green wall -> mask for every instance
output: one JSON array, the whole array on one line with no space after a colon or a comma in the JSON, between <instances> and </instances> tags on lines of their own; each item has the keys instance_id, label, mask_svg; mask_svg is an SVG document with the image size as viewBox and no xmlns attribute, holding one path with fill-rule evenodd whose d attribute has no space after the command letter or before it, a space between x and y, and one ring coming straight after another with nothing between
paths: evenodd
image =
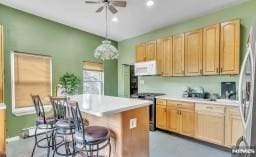
<instances>
[{"instance_id":1,"label":"green wall","mask_svg":"<svg viewBox=\"0 0 256 157\"><path fill-rule=\"evenodd\" d=\"M29 127L34 125L34 116L22 116L16 117L11 112L11 88L10 57L10 52L14 50L18 51L49 55L53 57L53 86L54 88L60 76L66 72L73 72L82 79L82 61L88 60L93 61L100 61L93 57L94 50L101 42L103 38L86 32L71 28L58 23L52 22L45 19L22 12L11 8L0 5L0 24L4 26L5 67L5 102L7 106L7 121L8 137L17 136L22 128ZM105 67L105 95L117 95L117 61L108 61L104 63ZM116 42L113 43L117 46Z\"/></svg>"},{"instance_id":2,"label":"green wall","mask_svg":"<svg viewBox=\"0 0 256 157\"><path fill-rule=\"evenodd\" d=\"M118 62L118 94L123 97L124 93L124 86L123 71L122 64L129 64L135 62L135 45L138 43L156 39L188 31L195 29L201 28L205 26L233 19L240 18L241 20L241 60L245 52L247 37L251 26L254 20L256 20L256 0L251 0L249 1L234 7L230 8L208 15L197 18L164 28L147 33L143 35L119 42L118 47L120 52L120 56ZM225 81L234 81L238 82L238 76L209 76L187 77L173 77L165 78L158 76L145 76L138 79L143 80L139 85L139 92L162 92L176 96L180 96L187 86L194 87L202 86L208 91L214 93L220 93L220 82Z\"/></svg>"}]
</instances>

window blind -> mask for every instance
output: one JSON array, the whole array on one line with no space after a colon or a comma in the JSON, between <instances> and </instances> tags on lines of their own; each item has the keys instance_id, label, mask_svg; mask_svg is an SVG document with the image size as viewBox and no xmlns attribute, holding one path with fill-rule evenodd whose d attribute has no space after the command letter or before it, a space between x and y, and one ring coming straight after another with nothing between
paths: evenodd
<instances>
[{"instance_id":1,"label":"window blind","mask_svg":"<svg viewBox=\"0 0 256 157\"><path fill-rule=\"evenodd\" d=\"M104 71L104 68L102 63L88 62L86 60L83 64L83 69L93 71Z\"/></svg>"},{"instance_id":2,"label":"window blind","mask_svg":"<svg viewBox=\"0 0 256 157\"><path fill-rule=\"evenodd\" d=\"M32 94L34 95L38 95L41 97L44 104L46 103L46 97L47 97L52 94L51 93L51 57L45 56L36 55L20 53L14 53L14 81L15 107L18 108L32 107L33 106L30 95Z\"/></svg>"}]
</instances>

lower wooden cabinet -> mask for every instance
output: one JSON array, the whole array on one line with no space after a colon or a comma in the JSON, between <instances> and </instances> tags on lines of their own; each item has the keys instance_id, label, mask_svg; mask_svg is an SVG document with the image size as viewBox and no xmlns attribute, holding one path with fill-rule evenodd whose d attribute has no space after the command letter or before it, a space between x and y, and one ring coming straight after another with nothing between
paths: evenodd
<instances>
[{"instance_id":1,"label":"lower wooden cabinet","mask_svg":"<svg viewBox=\"0 0 256 157\"><path fill-rule=\"evenodd\" d=\"M6 139L6 118L5 120L6 111L5 109L1 109L0 112L0 127L1 125L0 130L0 156L2 156L0 157L5 156L6 152L6 141L5 143Z\"/></svg>"},{"instance_id":2,"label":"lower wooden cabinet","mask_svg":"<svg viewBox=\"0 0 256 157\"><path fill-rule=\"evenodd\" d=\"M225 146L230 147L235 146L238 139L239 138L242 136L243 131L243 127L241 118L239 110L239 108L235 107L228 107L227 109L226 107L225 124Z\"/></svg>"},{"instance_id":3,"label":"lower wooden cabinet","mask_svg":"<svg viewBox=\"0 0 256 157\"><path fill-rule=\"evenodd\" d=\"M177 108L173 107L167 107L166 114L166 128L168 131L177 132L178 132L178 113Z\"/></svg>"},{"instance_id":4,"label":"lower wooden cabinet","mask_svg":"<svg viewBox=\"0 0 256 157\"><path fill-rule=\"evenodd\" d=\"M225 119L225 111L224 106L209 105L201 104L203 105L197 104L196 104L195 127L196 128L195 137L201 140L220 145L224 145L225 139L224 140L225 131L225 127L224 129L225 123L224 125Z\"/></svg>"},{"instance_id":5,"label":"lower wooden cabinet","mask_svg":"<svg viewBox=\"0 0 256 157\"><path fill-rule=\"evenodd\" d=\"M156 124L157 128L164 129L166 129L166 117L167 119L166 114L166 105L157 104L156 109Z\"/></svg>"},{"instance_id":6,"label":"lower wooden cabinet","mask_svg":"<svg viewBox=\"0 0 256 157\"><path fill-rule=\"evenodd\" d=\"M183 135L190 136L194 136L194 108L194 104L192 103L185 103L173 101L159 100L157 101L156 114L156 120L157 128L158 128L178 133ZM162 105L165 104L167 105Z\"/></svg>"},{"instance_id":7,"label":"lower wooden cabinet","mask_svg":"<svg viewBox=\"0 0 256 157\"><path fill-rule=\"evenodd\" d=\"M210 104L189 103L187 102L174 101L161 99L157 99L156 112L156 126L161 129L177 133L183 135L196 138L197 139L211 143L227 147L231 147L235 145L239 137L241 137L243 129L242 123L239 110L239 107L227 107L222 105Z\"/></svg>"},{"instance_id":8,"label":"lower wooden cabinet","mask_svg":"<svg viewBox=\"0 0 256 157\"><path fill-rule=\"evenodd\" d=\"M195 127L194 120L194 110L184 109L178 109L179 113L179 120L178 124L179 126L179 133L187 136L193 137L194 135L194 125Z\"/></svg>"}]
</instances>

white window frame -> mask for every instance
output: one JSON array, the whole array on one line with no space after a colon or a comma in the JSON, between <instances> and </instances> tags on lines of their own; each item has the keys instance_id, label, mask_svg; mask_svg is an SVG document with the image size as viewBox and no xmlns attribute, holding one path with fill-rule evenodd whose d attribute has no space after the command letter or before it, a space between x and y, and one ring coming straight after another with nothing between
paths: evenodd
<instances>
[{"instance_id":1,"label":"white window frame","mask_svg":"<svg viewBox=\"0 0 256 157\"><path fill-rule=\"evenodd\" d=\"M34 114L36 113L34 106L30 107L18 108L16 108L15 95L15 67L14 63L15 54L17 54L20 52L11 51L11 82L12 104L12 113L16 116L20 116ZM50 93L52 96L52 58L47 56L50 60ZM45 113L51 110L52 108L53 107L49 104L48 104L44 106ZM36 57L38 56L39 57L45 57L43 56L38 54L30 54L22 53L22 55L27 55L31 56L32 55Z\"/></svg>"},{"instance_id":2,"label":"white window frame","mask_svg":"<svg viewBox=\"0 0 256 157\"><path fill-rule=\"evenodd\" d=\"M85 94L86 92L84 88L84 83L89 82L101 82L99 81L85 81L85 71L100 72L102 73L102 82L101 80L102 84L102 91L101 95L104 95L105 88L104 85L104 71L91 70L83 69L83 94ZM90 93L86 93L88 94L90 94Z\"/></svg>"}]
</instances>

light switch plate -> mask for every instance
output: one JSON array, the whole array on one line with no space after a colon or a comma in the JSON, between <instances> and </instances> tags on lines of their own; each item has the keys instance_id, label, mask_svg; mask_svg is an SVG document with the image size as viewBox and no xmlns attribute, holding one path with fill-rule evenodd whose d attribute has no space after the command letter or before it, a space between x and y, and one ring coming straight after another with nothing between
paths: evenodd
<instances>
[{"instance_id":1,"label":"light switch plate","mask_svg":"<svg viewBox=\"0 0 256 157\"><path fill-rule=\"evenodd\" d=\"M131 119L130 120L130 129L133 129L137 127L137 119L135 118Z\"/></svg>"}]
</instances>

